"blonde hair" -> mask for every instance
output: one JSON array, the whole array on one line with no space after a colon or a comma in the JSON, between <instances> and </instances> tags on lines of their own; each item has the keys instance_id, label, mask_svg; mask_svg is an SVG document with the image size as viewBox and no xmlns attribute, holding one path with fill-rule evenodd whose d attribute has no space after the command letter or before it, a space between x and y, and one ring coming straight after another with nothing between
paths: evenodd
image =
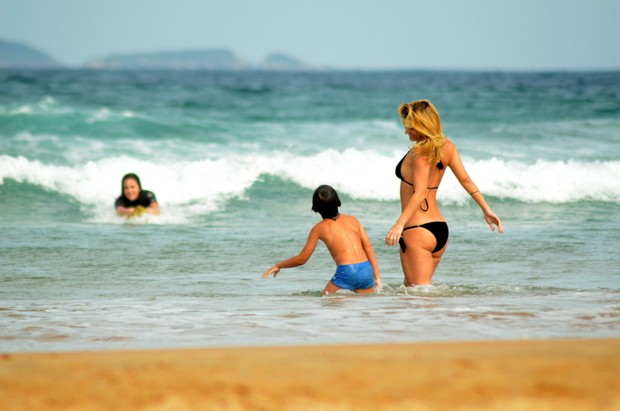
<instances>
[{"instance_id":1,"label":"blonde hair","mask_svg":"<svg viewBox=\"0 0 620 411\"><path fill-rule=\"evenodd\" d=\"M416 143L414 149L416 154L428 159L432 163L438 163L442 158L442 154L446 139L443 133L441 121L438 111L430 101L426 100L417 100L410 103L404 103L397 109L405 128L409 128L414 130L425 137L420 141Z\"/></svg>"}]
</instances>

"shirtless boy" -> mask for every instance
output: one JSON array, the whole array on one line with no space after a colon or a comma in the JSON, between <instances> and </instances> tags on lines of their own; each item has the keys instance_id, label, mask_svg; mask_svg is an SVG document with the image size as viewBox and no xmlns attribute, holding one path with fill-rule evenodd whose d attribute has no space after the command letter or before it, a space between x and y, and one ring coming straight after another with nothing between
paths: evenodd
<instances>
[{"instance_id":1,"label":"shirtless boy","mask_svg":"<svg viewBox=\"0 0 620 411\"><path fill-rule=\"evenodd\" d=\"M337 211L341 203L335 190L327 185L321 185L314 191L312 211L319 213L323 219L312 228L305 245L298 255L279 262L274 265L262 274L262 278L268 278L271 274L275 278L281 269L295 267L305 264L313 253L319 240L324 242L337 266L336 272L322 291L322 295L333 293L342 288L362 294L371 293L381 286L379 270L376 257L371 243L362 225L354 216L341 214Z\"/></svg>"}]
</instances>

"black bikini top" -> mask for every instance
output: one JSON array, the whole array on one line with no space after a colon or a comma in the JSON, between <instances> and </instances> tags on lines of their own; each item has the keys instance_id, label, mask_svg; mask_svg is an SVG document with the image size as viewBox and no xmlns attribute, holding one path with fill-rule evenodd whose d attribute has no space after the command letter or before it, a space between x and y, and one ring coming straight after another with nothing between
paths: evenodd
<instances>
[{"instance_id":1,"label":"black bikini top","mask_svg":"<svg viewBox=\"0 0 620 411\"><path fill-rule=\"evenodd\" d=\"M415 186L411 183L405 180L402 175L401 168L403 162L407 154L406 153L397 165L395 170L395 174L400 180L409 185L413 188ZM441 160L436 165L439 170L443 170L444 166ZM438 186L434 187L427 187L429 190L438 188Z\"/></svg>"}]
</instances>

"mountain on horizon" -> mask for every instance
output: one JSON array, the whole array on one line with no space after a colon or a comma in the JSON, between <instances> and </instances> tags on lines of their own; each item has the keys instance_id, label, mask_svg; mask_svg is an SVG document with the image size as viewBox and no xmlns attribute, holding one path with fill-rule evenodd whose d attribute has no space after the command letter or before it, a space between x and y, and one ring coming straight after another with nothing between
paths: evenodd
<instances>
[{"instance_id":1,"label":"mountain on horizon","mask_svg":"<svg viewBox=\"0 0 620 411\"><path fill-rule=\"evenodd\" d=\"M84 66L88 68L99 69L162 69L185 70L256 70L312 70L317 69L283 53L272 53L255 66L226 49L198 49L196 50L143 53L137 53L117 54L88 61Z\"/></svg>"},{"instance_id":2,"label":"mountain on horizon","mask_svg":"<svg viewBox=\"0 0 620 411\"><path fill-rule=\"evenodd\" d=\"M317 66L310 65L284 53L271 53L260 62L254 65L226 48L212 48L210 49L202 49L179 51L126 53L115 54L87 61L79 67L91 69L130 70L142 69L181 70L231 70L235 71L248 70L286 71L320 70ZM0 68L37 69L62 68L66 66L45 53L25 44L0 40Z\"/></svg>"},{"instance_id":3,"label":"mountain on horizon","mask_svg":"<svg viewBox=\"0 0 620 411\"><path fill-rule=\"evenodd\" d=\"M201 50L177 51L146 53L137 53L117 54L88 61L83 65L88 68L105 69L183 69L195 70L199 69L214 70L238 70L247 68L248 64L242 59L229 50L223 49L203 49Z\"/></svg>"},{"instance_id":4,"label":"mountain on horizon","mask_svg":"<svg viewBox=\"0 0 620 411\"><path fill-rule=\"evenodd\" d=\"M265 58L259 65L258 68L264 70L280 70L278 71L287 70L295 71L298 70L316 70L318 67L311 66L300 61L286 54L282 53L272 53Z\"/></svg>"},{"instance_id":5,"label":"mountain on horizon","mask_svg":"<svg viewBox=\"0 0 620 411\"><path fill-rule=\"evenodd\" d=\"M59 68L64 66L47 54L27 45L20 43L0 40L0 68L17 68L40 69Z\"/></svg>"}]
</instances>

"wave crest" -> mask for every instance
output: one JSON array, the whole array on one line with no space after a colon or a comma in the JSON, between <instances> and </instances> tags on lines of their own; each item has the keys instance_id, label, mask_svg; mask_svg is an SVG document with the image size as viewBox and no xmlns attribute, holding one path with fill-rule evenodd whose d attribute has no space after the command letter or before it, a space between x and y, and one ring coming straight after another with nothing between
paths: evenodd
<instances>
[{"instance_id":1,"label":"wave crest","mask_svg":"<svg viewBox=\"0 0 620 411\"><path fill-rule=\"evenodd\" d=\"M149 161L123 156L107 158L72 166L46 164L20 156L0 155L0 185L7 179L38 186L76 199L81 205L98 210L110 210L112 202L120 193L120 180L125 173L134 172L140 175L144 188L154 191L163 207L181 207L191 215L208 213L220 209L225 200L236 197L243 197L247 189L261 180L261 176L270 175L278 177L271 185L284 180L311 190L321 184L330 184L340 192L355 199L383 201L397 201L399 182L394 175L394 168L401 154L383 155L371 150L349 149L342 151L328 149L312 155L302 155L285 152L272 152L241 154L236 153L222 154L221 158L196 161ZM473 160L464 158L464 162L471 177L486 196L502 199L533 203L543 202L562 203L581 201L594 201L620 203L620 161L537 161L531 164L494 158L483 160ZM469 198L453 175L447 172L437 197L442 204L466 205Z\"/></svg>"}]
</instances>

